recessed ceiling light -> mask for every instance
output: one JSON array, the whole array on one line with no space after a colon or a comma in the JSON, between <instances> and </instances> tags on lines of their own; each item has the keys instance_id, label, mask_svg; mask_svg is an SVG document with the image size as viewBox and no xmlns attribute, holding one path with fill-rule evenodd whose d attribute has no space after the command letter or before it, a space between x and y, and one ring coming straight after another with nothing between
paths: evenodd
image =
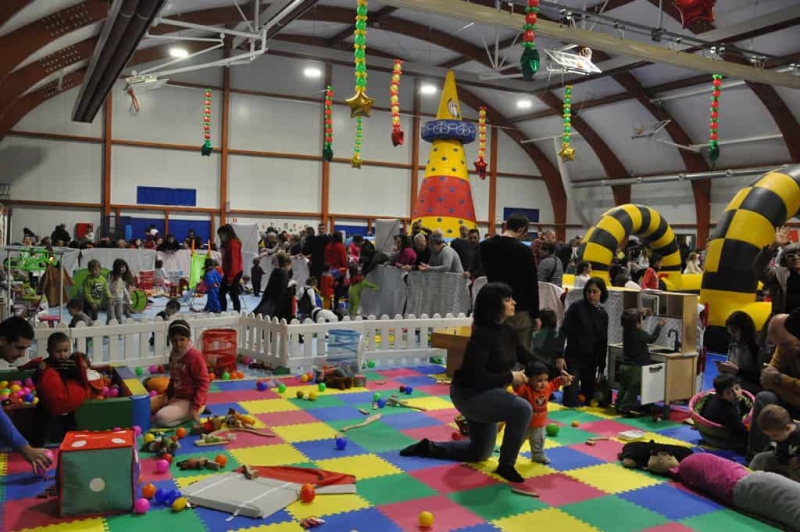
<instances>
[{"instance_id":1,"label":"recessed ceiling light","mask_svg":"<svg viewBox=\"0 0 800 532\"><path fill-rule=\"evenodd\" d=\"M305 77L314 79L319 78L322 76L322 70L316 67L308 67L304 69L303 73Z\"/></svg>"},{"instance_id":2,"label":"recessed ceiling light","mask_svg":"<svg viewBox=\"0 0 800 532\"><path fill-rule=\"evenodd\" d=\"M436 94L437 90L436 86L431 84L423 84L420 88L420 93L424 95L431 95Z\"/></svg>"},{"instance_id":3,"label":"recessed ceiling light","mask_svg":"<svg viewBox=\"0 0 800 532\"><path fill-rule=\"evenodd\" d=\"M520 109L530 109L533 105L531 101L526 99L522 99L517 101L517 108Z\"/></svg>"},{"instance_id":4,"label":"recessed ceiling light","mask_svg":"<svg viewBox=\"0 0 800 532\"><path fill-rule=\"evenodd\" d=\"M174 58L184 58L188 56L189 54L187 50L183 48L179 47L172 47L169 51L170 55Z\"/></svg>"}]
</instances>

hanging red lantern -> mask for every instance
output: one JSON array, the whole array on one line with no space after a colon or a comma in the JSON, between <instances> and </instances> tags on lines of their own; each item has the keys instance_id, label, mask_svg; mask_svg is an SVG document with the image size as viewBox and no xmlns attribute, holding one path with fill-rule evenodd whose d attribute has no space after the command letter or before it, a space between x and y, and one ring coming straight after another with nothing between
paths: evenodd
<instances>
[{"instance_id":1,"label":"hanging red lantern","mask_svg":"<svg viewBox=\"0 0 800 532\"><path fill-rule=\"evenodd\" d=\"M714 20L714 13L716 0L674 0L674 4L681 16L682 27L686 28L696 20L703 20L713 24Z\"/></svg>"}]
</instances>

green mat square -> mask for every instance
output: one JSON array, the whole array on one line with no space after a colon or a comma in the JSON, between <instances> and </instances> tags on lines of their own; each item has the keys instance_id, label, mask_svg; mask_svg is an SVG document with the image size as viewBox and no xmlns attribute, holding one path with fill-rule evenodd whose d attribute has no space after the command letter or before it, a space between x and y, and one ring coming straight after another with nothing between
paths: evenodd
<instances>
[{"instance_id":1,"label":"green mat square","mask_svg":"<svg viewBox=\"0 0 800 532\"><path fill-rule=\"evenodd\" d=\"M605 532L628 532L639 531L660 525L668 521L664 516L617 497L609 496L584 501L577 503L561 506L559 509Z\"/></svg>"},{"instance_id":2,"label":"green mat square","mask_svg":"<svg viewBox=\"0 0 800 532\"><path fill-rule=\"evenodd\" d=\"M771 531L776 530L774 527L732 510L725 509L716 512L704 514L681 521L682 524L695 530L705 532L752 531Z\"/></svg>"},{"instance_id":3,"label":"green mat square","mask_svg":"<svg viewBox=\"0 0 800 532\"><path fill-rule=\"evenodd\" d=\"M325 392L318 392L318 396L316 400L313 401L305 399L291 398L288 400L304 410L314 410L312 409L340 406L345 406L346 403L334 395L326 395Z\"/></svg>"},{"instance_id":4,"label":"green mat square","mask_svg":"<svg viewBox=\"0 0 800 532\"><path fill-rule=\"evenodd\" d=\"M584 443L590 438L596 437L597 435L593 433L569 426L559 427L558 435L554 437L547 436L546 438L550 440L554 443L564 446L572 445L580 443ZM527 445L524 445L522 449L527 450Z\"/></svg>"},{"instance_id":5,"label":"green mat square","mask_svg":"<svg viewBox=\"0 0 800 532\"><path fill-rule=\"evenodd\" d=\"M400 407L391 407L387 405L383 409L372 410L372 402L368 403L360 403L353 405L354 411L358 411L359 409L363 409L369 412L368 416L376 414L380 414L383 416L400 414L404 413L415 412L416 410ZM381 397L385 397L383 393Z\"/></svg>"},{"instance_id":6,"label":"green mat square","mask_svg":"<svg viewBox=\"0 0 800 532\"><path fill-rule=\"evenodd\" d=\"M363 373L366 378L367 381L381 381L381 380L385 381L390 380L385 376L373 370L374 371L367 371Z\"/></svg>"},{"instance_id":7,"label":"green mat square","mask_svg":"<svg viewBox=\"0 0 800 532\"><path fill-rule=\"evenodd\" d=\"M204 458L213 461L217 455L225 455L228 459L226 464L222 471L233 471L241 465L231 454L222 447L218 447L212 448L213 450L201 452L202 447L197 447L192 444L190 450L187 446L181 449L181 454L173 458L173 463L170 467L170 473L173 478L193 477L208 474L214 474L219 472L207 469L195 470L180 470L177 464L182 461L189 458Z\"/></svg>"},{"instance_id":8,"label":"green mat square","mask_svg":"<svg viewBox=\"0 0 800 532\"><path fill-rule=\"evenodd\" d=\"M567 408L565 409L548 412L548 420L570 425L573 421L577 421L580 423L588 423L602 421L603 418L589 413Z\"/></svg>"},{"instance_id":9,"label":"green mat square","mask_svg":"<svg viewBox=\"0 0 800 532\"><path fill-rule=\"evenodd\" d=\"M367 500L374 506L378 506L438 495L435 490L410 475L403 473L358 481L358 491L360 496Z\"/></svg>"},{"instance_id":10,"label":"green mat square","mask_svg":"<svg viewBox=\"0 0 800 532\"><path fill-rule=\"evenodd\" d=\"M680 425L680 423L672 422L674 421L662 420L657 422L653 420L651 416L645 416L634 418L627 418L621 417L614 420L618 422L646 432L659 432Z\"/></svg>"},{"instance_id":11,"label":"green mat square","mask_svg":"<svg viewBox=\"0 0 800 532\"><path fill-rule=\"evenodd\" d=\"M538 499L519 495L512 492L508 484L502 483L475 489L448 494L450 499L486 520L491 521L546 508L549 506Z\"/></svg>"},{"instance_id":12,"label":"green mat square","mask_svg":"<svg viewBox=\"0 0 800 532\"><path fill-rule=\"evenodd\" d=\"M300 463L288 464L289 467L305 468L312 469L318 469L318 466L313 462L302 462Z\"/></svg>"},{"instance_id":13,"label":"green mat square","mask_svg":"<svg viewBox=\"0 0 800 532\"><path fill-rule=\"evenodd\" d=\"M195 511L187 510L175 513L169 509L157 506L152 508L147 513L140 515L132 513L105 517L108 532L151 532L168 529L172 530L201 531L206 530L205 526Z\"/></svg>"},{"instance_id":14,"label":"green mat square","mask_svg":"<svg viewBox=\"0 0 800 532\"><path fill-rule=\"evenodd\" d=\"M366 450L371 453L379 453L394 450L399 450L415 442L416 440L404 434L395 428L377 421L366 427L355 429L346 433L347 438ZM352 420L337 421L329 422L328 425L338 430L349 425L353 424Z\"/></svg>"},{"instance_id":15,"label":"green mat square","mask_svg":"<svg viewBox=\"0 0 800 532\"><path fill-rule=\"evenodd\" d=\"M209 386L209 393L222 391L216 383L216 381L212 382L211 382Z\"/></svg>"}]
</instances>

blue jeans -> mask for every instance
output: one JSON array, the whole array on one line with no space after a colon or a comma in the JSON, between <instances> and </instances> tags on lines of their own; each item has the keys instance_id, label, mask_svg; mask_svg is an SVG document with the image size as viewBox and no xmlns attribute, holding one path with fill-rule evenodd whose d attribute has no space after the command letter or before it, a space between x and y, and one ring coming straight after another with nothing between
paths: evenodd
<instances>
[{"instance_id":1,"label":"blue jeans","mask_svg":"<svg viewBox=\"0 0 800 532\"><path fill-rule=\"evenodd\" d=\"M497 436L497 426L500 421L506 423L499 461L500 465L514 465L525 438L526 432L532 417L532 407L527 401L500 388L496 388L479 392L453 385L450 394L454 405L468 421L470 440L443 442L432 442L431 457L456 461L471 462L483 461L491 457L495 447Z\"/></svg>"}]
</instances>

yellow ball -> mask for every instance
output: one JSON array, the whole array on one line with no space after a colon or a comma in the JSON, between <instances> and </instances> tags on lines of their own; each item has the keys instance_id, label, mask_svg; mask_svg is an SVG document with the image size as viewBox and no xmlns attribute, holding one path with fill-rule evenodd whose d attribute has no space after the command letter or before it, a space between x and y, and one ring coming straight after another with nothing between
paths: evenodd
<instances>
[{"instance_id":1,"label":"yellow ball","mask_svg":"<svg viewBox=\"0 0 800 532\"><path fill-rule=\"evenodd\" d=\"M424 511L419 514L419 523L420 527L424 528L428 528L432 527L434 520L433 514L428 511Z\"/></svg>"},{"instance_id":2,"label":"yellow ball","mask_svg":"<svg viewBox=\"0 0 800 532\"><path fill-rule=\"evenodd\" d=\"M595 408L596 408L599 406L599 402L596 400L592 399L590 402L590 407Z\"/></svg>"},{"instance_id":3,"label":"yellow ball","mask_svg":"<svg viewBox=\"0 0 800 532\"><path fill-rule=\"evenodd\" d=\"M308 381L309 380L307 375L305 374L301 376L300 380L304 383Z\"/></svg>"},{"instance_id":4,"label":"yellow ball","mask_svg":"<svg viewBox=\"0 0 800 532\"><path fill-rule=\"evenodd\" d=\"M514 393L514 390L512 386L510 385L505 389L510 393Z\"/></svg>"},{"instance_id":5,"label":"yellow ball","mask_svg":"<svg viewBox=\"0 0 800 532\"><path fill-rule=\"evenodd\" d=\"M317 392L313 391L312 391L308 393L308 398L310 401L314 401L316 400L318 396Z\"/></svg>"},{"instance_id":6,"label":"yellow ball","mask_svg":"<svg viewBox=\"0 0 800 532\"><path fill-rule=\"evenodd\" d=\"M11 392L17 392L21 390L21 386L15 384L10 387Z\"/></svg>"},{"instance_id":7,"label":"yellow ball","mask_svg":"<svg viewBox=\"0 0 800 532\"><path fill-rule=\"evenodd\" d=\"M179 512L185 509L187 505L187 499L184 497L179 497L173 502L172 507L171 506L173 512Z\"/></svg>"},{"instance_id":8,"label":"yellow ball","mask_svg":"<svg viewBox=\"0 0 800 532\"><path fill-rule=\"evenodd\" d=\"M8 387L9 384L8 381L7 381L3 380L5 381L0 381L0 389L4 389Z\"/></svg>"},{"instance_id":9,"label":"yellow ball","mask_svg":"<svg viewBox=\"0 0 800 532\"><path fill-rule=\"evenodd\" d=\"M151 433L146 433L148 434L145 434L143 442L147 444L152 442L155 440L155 436Z\"/></svg>"},{"instance_id":10,"label":"yellow ball","mask_svg":"<svg viewBox=\"0 0 800 532\"><path fill-rule=\"evenodd\" d=\"M39 397L34 397L32 403L33 405L37 405L39 402Z\"/></svg>"}]
</instances>

